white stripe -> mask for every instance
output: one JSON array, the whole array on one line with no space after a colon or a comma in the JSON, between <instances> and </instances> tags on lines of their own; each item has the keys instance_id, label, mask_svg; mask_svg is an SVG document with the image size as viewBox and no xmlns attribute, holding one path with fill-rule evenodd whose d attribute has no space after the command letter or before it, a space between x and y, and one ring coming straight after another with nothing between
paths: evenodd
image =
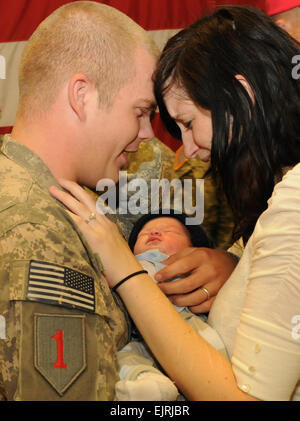
<instances>
[{"instance_id":1,"label":"white stripe","mask_svg":"<svg viewBox=\"0 0 300 421\"><path fill-rule=\"evenodd\" d=\"M64 283L63 279L61 280L56 277L57 278L53 278L45 276L34 275L30 275L30 279L41 279L51 281L51 280L59 283Z\"/></svg>"},{"instance_id":2,"label":"white stripe","mask_svg":"<svg viewBox=\"0 0 300 421\"><path fill-rule=\"evenodd\" d=\"M0 79L6 79L6 60L4 56L0 55Z\"/></svg>"},{"instance_id":3,"label":"white stripe","mask_svg":"<svg viewBox=\"0 0 300 421\"><path fill-rule=\"evenodd\" d=\"M6 42L0 43L0 55L4 57L6 66L6 79L0 79L0 107L2 110L0 117L0 126L10 126L14 124L15 120L19 95L18 86L18 73L21 56L27 41L20 41L18 42Z\"/></svg>"},{"instance_id":4,"label":"white stripe","mask_svg":"<svg viewBox=\"0 0 300 421\"><path fill-rule=\"evenodd\" d=\"M37 267L44 268L44 269L49 266L55 270L62 272L64 272L64 268L59 267L54 265L48 265L41 263L32 262L31 265L31 267Z\"/></svg>"},{"instance_id":5,"label":"white stripe","mask_svg":"<svg viewBox=\"0 0 300 421\"><path fill-rule=\"evenodd\" d=\"M81 307L93 310L94 308L94 307L79 303L71 300L61 299L59 297L59 299L52 296L48 296L36 294L28 293L28 297L35 298L47 299L56 301L61 302L63 302L74 305L81 306Z\"/></svg>"},{"instance_id":6,"label":"white stripe","mask_svg":"<svg viewBox=\"0 0 300 421\"><path fill-rule=\"evenodd\" d=\"M177 33L180 29L167 29L163 30L149 30L148 32L152 37L157 45L160 49L162 51L165 45L169 38L170 38Z\"/></svg>"},{"instance_id":7,"label":"white stripe","mask_svg":"<svg viewBox=\"0 0 300 421\"><path fill-rule=\"evenodd\" d=\"M48 270L41 271L41 269L30 269L30 273L40 273L42 275L54 275L61 278L64 278L64 273L58 273L54 271L46 271Z\"/></svg>"},{"instance_id":8,"label":"white stripe","mask_svg":"<svg viewBox=\"0 0 300 421\"><path fill-rule=\"evenodd\" d=\"M45 283L41 284L42 283L35 282L33 281L32 283L31 281L28 289L38 290L42 290L42 287L48 286L53 288L54 291L58 289L60 290L64 290L69 291L73 289L66 287L58 285L53 287L53 285ZM94 299L94 296L77 290L80 295L81 296L82 295L88 298L89 299L86 299L82 297L78 297L79 300L79 298L85 301L90 301ZM31 284L34 284L40 287L41 288L31 287ZM68 294L72 297L74 297L74 294ZM49 289L44 290L50 292ZM68 295L66 292L65 295Z\"/></svg>"}]
</instances>

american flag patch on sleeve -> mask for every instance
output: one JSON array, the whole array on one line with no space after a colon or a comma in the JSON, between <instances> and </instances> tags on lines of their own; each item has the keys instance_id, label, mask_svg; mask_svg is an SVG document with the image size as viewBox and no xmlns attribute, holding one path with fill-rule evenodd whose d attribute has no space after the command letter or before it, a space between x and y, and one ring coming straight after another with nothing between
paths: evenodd
<instances>
[{"instance_id":1,"label":"american flag patch on sleeve","mask_svg":"<svg viewBox=\"0 0 300 421\"><path fill-rule=\"evenodd\" d=\"M76 308L85 311L95 312L95 301L94 282L93 278L82 273L63 266L56 265L48 262L36 261L30 260L27 296L30 300Z\"/></svg>"}]
</instances>

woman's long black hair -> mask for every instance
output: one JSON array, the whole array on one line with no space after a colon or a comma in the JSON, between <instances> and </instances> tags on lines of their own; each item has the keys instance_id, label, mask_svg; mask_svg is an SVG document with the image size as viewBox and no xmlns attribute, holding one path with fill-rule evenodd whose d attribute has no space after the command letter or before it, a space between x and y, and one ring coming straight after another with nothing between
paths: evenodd
<instances>
[{"instance_id":1,"label":"woman's long black hair","mask_svg":"<svg viewBox=\"0 0 300 421\"><path fill-rule=\"evenodd\" d=\"M211 157L211 166L214 173L219 173L227 197L233 211L235 222L234 240L240 237L247 241L253 230L259 215L265 210L276 181L281 178L283 169L300 162L300 79L292 78L292 58L300 53L300 45L263 13L258 10L237 6L219 9L209 16L199 20L170 39L167 43L160 58L154 80L156 97L164 123L173 136L180 138L180 129L169 115L164 102L164 96L169 87L176 86L183 88L187 95L195 104L211 111L213 130ZM253 93L252 99L235 75L241 75L248 81Z\"/></svg>"}]
</instances>

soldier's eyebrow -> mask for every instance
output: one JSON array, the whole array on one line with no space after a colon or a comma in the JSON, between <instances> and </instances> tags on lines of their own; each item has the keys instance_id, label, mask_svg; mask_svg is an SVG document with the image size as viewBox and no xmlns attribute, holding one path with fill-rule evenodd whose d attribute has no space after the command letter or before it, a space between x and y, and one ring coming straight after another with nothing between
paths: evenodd
<instances>
[{"instance_id":1,"label":"soldier's eyebrow","mask_svg":"<svg viewBox=\"0 0 300 421\"><path fill-rule=\"evenodd\" d=\"M142 98L141 98L136 101L137 106L142 107L149 108L149 110L155 110L157 106L156 102L153 100Z\"/></svg>"}]
</instances>

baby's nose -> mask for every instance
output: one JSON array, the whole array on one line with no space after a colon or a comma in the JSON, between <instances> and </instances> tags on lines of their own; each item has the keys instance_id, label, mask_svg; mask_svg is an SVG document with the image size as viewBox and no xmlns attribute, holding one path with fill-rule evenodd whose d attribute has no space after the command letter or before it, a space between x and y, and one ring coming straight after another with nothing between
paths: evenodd
<instances>
[{"instance_id":1,"label":"baby's nose","mask_svg":"<svg viewBox=\"0 0 300 421\"><path fill-rule=\"evenodd\" d=\"M161 235L161 232L160 231L156 229L152 229L151 231L151 235Z\"/></svg>"}]
</instances>

